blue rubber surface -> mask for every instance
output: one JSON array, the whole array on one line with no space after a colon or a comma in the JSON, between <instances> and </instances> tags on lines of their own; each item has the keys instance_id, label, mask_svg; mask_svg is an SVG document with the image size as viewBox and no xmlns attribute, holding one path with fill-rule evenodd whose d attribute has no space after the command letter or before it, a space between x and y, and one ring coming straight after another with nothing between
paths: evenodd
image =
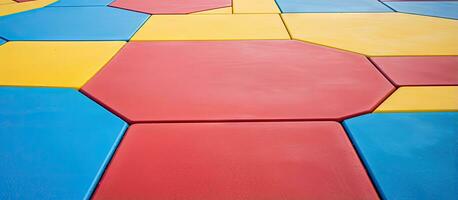
<instances>
[{"instance_id":1,"label":"blue rubber surface","mask_svg":"<svg viewBox=\"0 0 458 200\"><path fill-rule=\"evenodd\" d=\"M104 6L108 5L115 0L59 0L58 2L54 3L51 5L49 6Z\"/></svg>"},{"instance_id":2,"label":"blue rubber surface","mask_svg":"<svg viewBox=\"0 0 458 200\"><path fill-rule=\"evenodd\" d=\"M124 132L127 124L75 90L71 89L29 88L0 87L0 199L88 199Z\"/></svg>"},{"instance_id":3,"label":"blue rubber surface","mask_svg":"<svg viewBox=\"0 0 458 200\"><path fill-rule=\"evenodd\" d=\"M436 2L385 2L387 5L400 12L416 14L432 16L448 18L454 19L458 19L458 2L442 2L438 1Z\"/></svg>"},{"instance_id":4,"label":"blue rubber surface","mask_svg":"<svg viewBox=\"0 0 458 200\"><path fill-rule=\"evenodd\" d=\"M276 0L279 7L283 13L305 13L312 12L310 13L321 12L392 12L392 10L378 1L376 0Z\"/></svg>"},{"instance_id":5,"label":"blue rubber surface","mask_svg":"<svg viewBox=\"0 0 458 200\"><path fill-rule=\"evenodd\" d=\"M1 38L0 39L0 45L4 44L5 43L7 42Z\"/></svg>"},{"instance_id":6,"label":"blue rubber surface","mask_svg":"<svg viewBox=\"0 0 458 200\"><path fill-rule=\"evenodd\" d=\"M374 181L382 196L386 199L418 200L427 199L457 199L458 177L458 113L389 113L385 114L369 114L343 121L344 125Z\"/></svg>"},{"instance_id":7,"label":"blue rubber surface","mask_svg":"<svg viewBox=\"0 0 458 200\"><path fill-rule=\"evenodd\" d=\"M0 36L9 40L89 40L129 40L133 35L147 19L149 15L110 7L48 7L7 16L0 18Z\"/></svg>"}]
</instances>

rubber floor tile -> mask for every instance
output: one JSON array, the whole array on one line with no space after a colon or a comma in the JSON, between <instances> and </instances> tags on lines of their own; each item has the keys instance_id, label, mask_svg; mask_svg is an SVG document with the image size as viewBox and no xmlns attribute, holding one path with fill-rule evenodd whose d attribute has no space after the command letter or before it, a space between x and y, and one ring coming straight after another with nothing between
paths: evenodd
<instances>
[{"instance_id":1,"label":"rubber floor tile","mask_svg":"<svg viewBox=\"0 0 458 200\"><path fill-rule=\"evenodd\" d=\"M191 13L192 14L232 14L232 7L223 7L225 8L220 8L214 9L203 11Z\"/></svg>"},{"instance_id":2,"label":"rubber floor tile","mask_svg":"<svg viewBox=\"0 0 458 200\"><path fill-rule=\"evenodd\" d=\"M103 40L120 40L127 41L140 27L147 19L149 15L108 7L48 7L7 16L0 19L0 27L5 27L0 30L0 36L10 40Z\"/></svg>"},{"instance_id":3,"label":"rubber floor tile","mask_svg":"<svg viewBox=\"0 0 458 200\"><path fill-rule=\"evenodd\" d=\"M458 1L458 0L381 0L384 2L410 2L408 1L415 2L427 1L431 2L440 1L440 2L445 1Z\"/></svg>"},{"instance_id":4,"label":"rubber floor tile","mask_svg":"<svg viewBox=\"0 0 458 200\"><path fill-rule=\"evenodd\" d=\"M118 53L116 57L82 88L84 92L132 122L189 121L243 121L262 120L341 119L353 115L372 111L394 88L364 56L292 40L265 40L259 41L154 42L130 42Z\"/></svg>"},{"instance_id":5,"label":"rubber floor tile","mask_svg":"<svg viewBox=\"0 0 458 200\"><path fill-rule=\"evenodd\" d=\"M6 16L18 13L42 8L57 1L58 0L35 0L33 1L17 3L14 3L0 4L0 17Z\"/></svg>"},{"instance_id":6,"label":"rubber floor tile","mask_svg":"<svg viewBox=\"0 0 458 200\"><path fill-rule=\"evenodd\" d=\"M11 0L0 0L0 5L8 4L17 3L15 1Z\"/></svg>"},{"instance_id":7,"label":"rubber floor tile","mask_svg":"<svg viewBox=\"0 0 458 200\"><path fill-rule=\"evenodd\" d=\"M111 6L129 10L152 14L186 14L213 9L228 7L232 4L231 0L151 0L147 1L129 0L115 0L111 5Z\"/></svg>"},{"instance_id":8,"label":"rubber floor tile","mask_svg":"<svg viewBox=\"0 0 458 200\"><path fill-rule=\"evenodd\" d=\"M59 1L49 6L105 6L114 1L112 0L59 0Z\"/></svg>"},{"instance_id":9,"label":"rubber floor tile","mask_svg":"<svg viewBox=\"0 0 458 200\"><path fill-rule=\"evenodd\" d=\"M245 13L249 14L258 13L281 13L275 1L276 0L233 0L233 7L234 13Z\"/></svg>"},{"instance_id":10,"label":"rubber floor tile","mask_svg":"<svg viewBox=\"0 0 458 200\"><path fill-rule=\"evenodd\" d=\"M0 180L0 199L88 199L91 195L115 149L126 128L127 124L74 89L20 88L0 87Z\"/></svg>"},{"instance_id":11,"label":"rubber floor tile","mask_svg":"<svg viewBox=\"0 0 458 200\"><path fill-rule=\"evenodd\" d=\"M401 87L398 89L375 110L375 112L429 112L452 111L458 111L458 86L424 86L422 87Z\"/></svg>"},{"instance_id":12,"label":"rubber floor tile","mask_svg":"<svg viewBox=\"0 0 458 200\"><path fill-rule=\"evenodd\" d=\"M325 14L281 14L293 38L296 39L347 50L364 54L370 56L410 56L458 55L458 21L454 20L398 13L329 13Z\"/></svg>"},{"instance_id":13,"label":"rubber floor tile","mask_svg":"<svg viewBox=\"0 0 458 200\"><path fill-rule=\"evenodd\" d=\"M362 13L367 12L391 12L393 10L376 0L322 0L318 1L314 0L276 0L279 6L283 13L302 13L335 12L341 13L344 12L358 12Z\"/></svg>"},{"instance_id":14,"label":"rubber floor tile","mask_svg":"<svg viewBox=\"0 0 458 200\"><path fill-rule=\"evenodd\" d=\"M458 113L398 113L370 114L347 120L343 123L357 149L381 195L385 199L425 200L430 199L455 199L457 194L458 180L456 154L458 150Z\"/></svg>"},{"instance_id":15,"label":"rubber floor tile","mask_svg":"<svg viewBox=\"0 0 458 200\"><path fill-rule=\"evenodd\" d=\"M61 87L80 88L116 54L126 42L117 41L119 42L8 42L0 47L0 78L0 85L17 86Z\"/></svg>"},{"instance_id":16,"label":"rubber floor tile","mask_svg":"<svg viewBox=\"0 0 458 200\"><path fill-rule=\"evenodd\" d=\"M374 57L370 59L393 81L393 82L400 86L441 85L458 85L458 56L454 56L420 57L416 56L414 57Z\"/></svg>"},{"instance_id":17,"label":"rubber floor tile","mask_svg":"<svg viewBox=\"0 0 458 200\"><path fill-rule=\"evenodd\" d=\"M454 19L458 19L458 2L436 1L438 2L386 2L387 5L399 12L409 13L416 14L448 18Z\"/></svg>"},{"instance_id":18,"label":"rubber floor tile","mask_svg":"<svg viewBox=\"0 0 458 200\"><path fill-rule=\"evenodd\" d=\"M276 39L290 39L289 35L279 15L275 14L240 15L222 14L214 14L212 15L161 15L151 16L142 28L136 33L132 39L134 41L170 40L233 40Z\"/></svg>"},{"instance_id":19,"label":"rubber floor tile","mask_svg":"<svg viewBox=\"0 0 458 200\"><path fill-rule=\"evenodd\" d=\"M252 200L305 199L379 199L364 169L342 127L337 122L285 122L283 123L201 123L159 124L135 124L130 127L107 170L94 196L94 200L109 199L159 199L218 200L248 199Z\"/></svg>"}]
</instances>

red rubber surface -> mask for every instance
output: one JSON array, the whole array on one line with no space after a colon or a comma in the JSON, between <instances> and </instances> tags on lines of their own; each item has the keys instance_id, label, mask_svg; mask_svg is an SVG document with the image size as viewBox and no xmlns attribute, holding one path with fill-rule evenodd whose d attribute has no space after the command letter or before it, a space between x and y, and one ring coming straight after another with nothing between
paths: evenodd
<instances>
[{"instance_id":1,"label":"red rubber surface","mask_svg":"<svg viewBox=\"0 0 458 200\"><path fill-rule=\"evenodd\" d=\"M152 14L184 14L218 8L227 7L231 6L232 3L231 0L117 0L110 4L110 6L120 8Z\"/></svg>"},{"instance_id":2,"label":"red rubber surface","mask_svg":"<svg viewBox=\"0 0 458 200\"><path fill-rule=\"evenodd\" d=\"M439 56L435 57L377 57L371 58L382 71L399 86L431 85L458 85L458 56Z\"/></svg>"},{"instance_id":3,"label":"red rubber surface","mask_svg":"<svg viewBox=\"0 0 458 200\"><path fill-rule=\"evenodd\" d=\"M92 198L96 200L109 199L175 199L198 200L222 200L247 199L251 200L308 199L352 199L379 199L372 185L343 129L337 122L283 122L281 123L199 123L165 124L136 124L130 127Z\"/></svg>"},{"instance_id":4,"label":"red rubber surface","mask_svg":"<svg viewBox=\"0 0 458 200\"><path fill-rule=\"evenodd\" d=\"M288 40L278 40L276 41L236 41L164 42L129 42L107 66L83 87L83 91L131 122L184 121L231 121L326 119L340 120L346 117L365 112L370 112L394 88L366 58L362 56L329 48Z\"/></svg>"}]
</instances>

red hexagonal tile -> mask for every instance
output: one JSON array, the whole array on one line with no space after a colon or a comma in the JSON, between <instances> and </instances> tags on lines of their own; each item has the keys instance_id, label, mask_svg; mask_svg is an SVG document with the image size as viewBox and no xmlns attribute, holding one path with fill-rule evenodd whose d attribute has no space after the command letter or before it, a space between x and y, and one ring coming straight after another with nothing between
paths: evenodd
<instances>
[{"instance_id":1,"label":"red hexagonal tile","mask_svg":"<svg viewBox=\"0 0 458 200\"><path fill-rule=\"evenodd\" d=\"M347 52L291 40L255 41L145 42L129 42L108 65L83 87L83 91L131 122L192 121L228 121L330 119L335 120L371 111L394 88L365 57Z\"/></svg>"},{"instance_id":2,"label":"red hexagonal tile","mask_svg":"<svg viewBox=\"0 0 458 200\"><path fill-rule=\"evenodd\" d=\"M249 200L310 199L360 199L369 200L379 198L342 127L337 122L265 122L263 123L198 123L136 124L130 127L101 181L93 199L176 199L199 200L224 200L245 199Z\"/></svg>"},{"instance_id":3,"label":"red hexagonal tile","mask_svg":"<svg viewBox=\"0 0 458 200\"><path fill-rule=\"evenodd\" d=\"M142 12L152 14L186 14L201 11L231 6L232 3L231 0L151 0L147 1L131 0L117 0L110 4L111 6L124 9Z\"/></svg>"},{"instance_id":4,"label":"red hexagonal tile","mask_svg":"<svg viewBox=\"0 0 458 200\"><path fill-rule=\"evenodd\" d=\"M375 57L371 58L376 65L396 84L400 86L438 85L458 85L458 56L441 56L421 57L415 56L417 57Z\"/></svg>"}]
</instances>

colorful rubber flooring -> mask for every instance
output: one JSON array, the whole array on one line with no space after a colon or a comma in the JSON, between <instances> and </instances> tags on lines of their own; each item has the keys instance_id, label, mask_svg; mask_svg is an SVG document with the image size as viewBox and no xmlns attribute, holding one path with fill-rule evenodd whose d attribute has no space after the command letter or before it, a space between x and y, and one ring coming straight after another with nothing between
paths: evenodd
<instances>
[{"instance_id":1,"label":"colorful rubber flooring","mask_svg":"<svg viewBox=\"0 0 458 200\"><path fill-rule=\"evenodd\" d=\"M150 199L167 200L360 200L385 199L391 200L458 199L458 1L410 0L166 0L0 0L0 199L85 199L108 200Z\"/></svg>"}]
</instances>

